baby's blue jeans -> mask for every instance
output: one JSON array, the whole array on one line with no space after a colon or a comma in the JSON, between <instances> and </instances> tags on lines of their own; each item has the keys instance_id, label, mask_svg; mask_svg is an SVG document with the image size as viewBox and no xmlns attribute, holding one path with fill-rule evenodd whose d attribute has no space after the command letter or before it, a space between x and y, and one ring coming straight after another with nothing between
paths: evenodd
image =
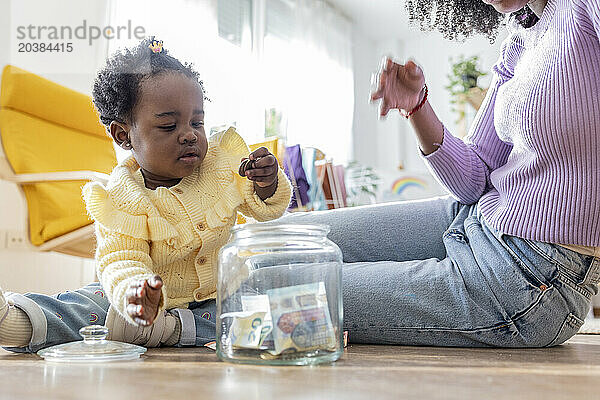
<instances>
[{"instance_id":1,"label":"baby's blue jeans","mask_svg":"<svg viewBox=\"0 0 600 400\"><path fill-rule=\"evenodd\" d=\"M6 297L26 312L31 321L33 329L32 337L28 346L21 348L4 348L16 352L36 352L40 349L54 345L83 339L78 332L84 326L97 324L103 325L110 305L100 284L94 283L77 290L64 292L53 296L37 294L27 294L23 295L12 293ZM176 346L201 346L215 339L216 301L213 299L200 302L189 303L188 307L168 310L180 318L182 325L181 339Z\"/></svg>"},{"instance_id":2,"label":"baby's blue jeans","mask_svg":"<svg viewBox=\"0 0 600 400\"><path fill-rule=\"evenodd\" d=\"M392 203L309 213L294 213L279 219L283 223L321 223L331 226L329 238L341 248L344 258L343 275L344 329L349 331L349 341L356 343L480 347L541 347L561 344L577 332L589 310L591 296L597 293L600 280L600 258L580 254L556 245L514 237L497 231L486 224L476 205L463 205L448 197L420 201ZM62 293L53 297L33 294L10 296L12 300L29 315L33 325L33 336L29 346L13 351L34 351L55 344L79 339L78 329L86 325L103 323L109 305L99 284L93 284L77 291ZM215 338L215 301L191 303L188 310L178 311L183 324L182 345L202 345Z\"/></svg>"},{"instance_id":3,"label":"baby's blue jeans","mask_svg":"<svg viewBox=\"0 0 600 400\"><path fill-rule=\"evenodd\" d=\"M332 227L328 237L341 248L344 260L343 281L344 329L349 331L349 341L356 343L480 347L541 347L561 344L577 332L589 310L591 295L598 293L597 285L600 280L600 259L574 252L560 246L511 236L495 230L486 224L476 205L463 205L448 197L420 201L393 203L309 213L296 213L283 217L280 221L288 223L322 223Z\"/></svg>"}]
</instances>

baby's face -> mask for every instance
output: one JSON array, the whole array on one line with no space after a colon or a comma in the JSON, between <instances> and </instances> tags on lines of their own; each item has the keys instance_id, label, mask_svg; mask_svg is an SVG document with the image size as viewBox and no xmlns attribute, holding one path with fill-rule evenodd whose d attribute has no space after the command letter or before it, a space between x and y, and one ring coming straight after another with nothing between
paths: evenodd
<instances>
[{"instance_id":1,"label":"baby's face","mask_svg":"<svg viewBox=\"0 0 600 400\"><path fill-rule=\"evenodd\" d=\"M168 72L145 80L141 83L138 102L133 111L133 122L129 134L134 155L143 172L145 178L153 181L164 182L164 186L172 186L180 179L191 174L202 162L206 154L208 146L204 126L203 93L199 84L191 78L176 72Z\"/></svg>"}]
</instances>

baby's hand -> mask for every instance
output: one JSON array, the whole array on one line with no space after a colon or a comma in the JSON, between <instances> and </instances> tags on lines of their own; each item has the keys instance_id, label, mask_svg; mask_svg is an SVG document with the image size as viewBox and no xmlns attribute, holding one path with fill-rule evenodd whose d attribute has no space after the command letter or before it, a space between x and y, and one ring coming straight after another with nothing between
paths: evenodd
<instances>
[{"instance_id":1,"label":"baby's hand","mask_svg":"<svg viewBox=\"0 0 600 400\"><path fill-rule=\"evenodd\" d=\"M140 325L145 326L151 325L156 317L158 312L161 295L161 290L163 282L159 275L155 275L148 279L140 280L131 284L126 293L127 304L126 311L133 320Z\"/></svg>"},{"instance_id":2,"label":"baby's hand","mask_svg":"<svg viewBox=\"0 0 600 400\"><path fill-rule=\"evenodd\" d=\"M254 182L258 187L267 187L272 185L277 181L278 165L276 157L268 151L268 149L264 147L260 147L249 155L249 161L244 166L244 161L248 159L243 159L242 161L244 168L244 173L246 177ZM240 171L243 169L240 166Z\"/></svg>"}]
</instances>

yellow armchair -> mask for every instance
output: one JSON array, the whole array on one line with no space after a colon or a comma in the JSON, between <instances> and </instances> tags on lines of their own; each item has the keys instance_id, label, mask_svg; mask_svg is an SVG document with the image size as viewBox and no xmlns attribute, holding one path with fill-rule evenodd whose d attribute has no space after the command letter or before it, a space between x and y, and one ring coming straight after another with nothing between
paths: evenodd
<instances>
[{"instance_id":1,"label":"yellow armchair","mask_svg":"<svg viewBox=\"0 0 600 400\"><path fill-rule=\"evenodd\" d=\"M95 245L92 221L87 216L81 194L81 186L89 180L106 181L110 172L117 162L111 139L100 122L89 96L74 91L26 71L9 65L3 69L0 94L0 179L17 184L27 204L28 237L32 249L43 251L55 251L85 257L93 257Z\"/></svg>"}]
</instances>

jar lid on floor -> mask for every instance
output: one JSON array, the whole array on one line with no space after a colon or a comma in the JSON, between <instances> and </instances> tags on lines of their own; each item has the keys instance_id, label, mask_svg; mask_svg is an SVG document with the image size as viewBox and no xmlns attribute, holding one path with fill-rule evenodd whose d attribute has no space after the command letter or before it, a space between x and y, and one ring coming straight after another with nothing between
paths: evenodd
<instances>
[{"instance_id":1,"label":"jar lid on floor","mask_svg":"<svg viewBox=\"0 0 600 400\"><path fill-rule=\"evenodd\" d=\"M43 349L36 353L46 361L59 362L96 362L119 361L133 360L137 359L146 352L146 348L139 346L110 340L106 340L108 333L108 328L100 325L92 325L81 328L79 332L83 339L82 341L71 342L57 345Z\"/></svg>"}]
</instances>

